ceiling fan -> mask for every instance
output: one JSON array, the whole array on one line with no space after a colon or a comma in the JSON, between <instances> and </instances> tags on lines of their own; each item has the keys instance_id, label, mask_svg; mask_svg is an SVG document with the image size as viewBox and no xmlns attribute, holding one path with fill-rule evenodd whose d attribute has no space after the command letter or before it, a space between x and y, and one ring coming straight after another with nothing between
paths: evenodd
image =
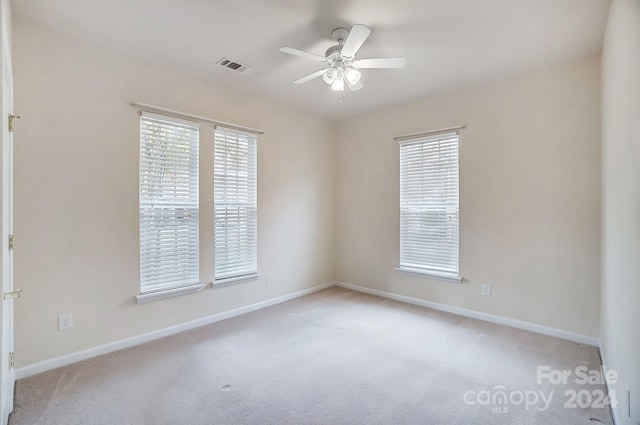
<instances>
[{"instance_id":1,"label":"ceiling fan","mask_svg":"<svg viewBox=\"0 0 640 425\"><path fill-rule=\"evenodd\" d=\"M295 84L301 84L322 76L325 83L331 86L332 91L344 92L345 83L353 91L360 90L363 86L360 81L361 75L361 69L376 68L403 68L407 62L405 57L357 59L355 55L372 32L367 26L357 24L352 27L350 31L342 27L332 30L332 37L339 43L326 50L325 56L323 56L289 47L281 47L279 51L286 53L310 59L319 62L325 63L329 66L294 81Z\"/></svg>"}]
</instances>

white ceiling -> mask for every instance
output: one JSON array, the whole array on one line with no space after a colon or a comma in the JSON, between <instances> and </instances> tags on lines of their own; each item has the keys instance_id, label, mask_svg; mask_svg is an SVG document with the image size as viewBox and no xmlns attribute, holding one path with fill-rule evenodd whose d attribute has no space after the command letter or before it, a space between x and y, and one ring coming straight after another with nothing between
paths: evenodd
<instances>
[{"instance_id":1,"label":"white ceiling","mask_svg":"<svg viewBox=\"0 0 640 425\"><path fill-rule=\"evenodd\" d=\"M458 87L515 74L530 69L583 56L600 50L610 0L160 0L14 0L12 5L15 18L44 23L72 36L82 37L110 48L205 76L217 84L260 93L304 109L336 118ZM278 52L279 46L291 46L323 55L325 49L334 43L330 36L331 30L338 26L350 27L354 23L366 24L374 31L358 54L359 58L373 57L406 56L409 64L402 70L363 70L364 89L356 93L346 92L343 102L319 78L303 85L293 85L294 80L321 68L322 64ZM214 65L223 56L247 63L253 67L242 74Z\"/></svg>"}]
</instances>

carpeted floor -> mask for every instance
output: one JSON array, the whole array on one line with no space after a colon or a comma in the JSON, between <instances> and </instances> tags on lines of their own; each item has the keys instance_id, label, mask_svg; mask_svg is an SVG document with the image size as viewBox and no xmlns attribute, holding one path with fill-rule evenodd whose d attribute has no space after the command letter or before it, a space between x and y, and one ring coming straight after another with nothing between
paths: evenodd
<instances>
[{"instance_id":1,"label":"carpeted floor","mask_svg":"<svg viewBox=\"0 0 640 425\"><path fill-rule=\"evenodd\" d=\"M275 424L399 424L450 425L525 424L564 425L612 423L609 407L580 407L605 387L601 385L581 385L575 382L575 367L599 368L599 356L596 348L332 287L315 294L122 351L95 358L18 381L10 425L182 424L186 425ZM546 378L540 386L536 381L537 366L573 371L567 385L551 385ZM584 391L573 409L572 391Z\"/></svg>"}]
</instances>

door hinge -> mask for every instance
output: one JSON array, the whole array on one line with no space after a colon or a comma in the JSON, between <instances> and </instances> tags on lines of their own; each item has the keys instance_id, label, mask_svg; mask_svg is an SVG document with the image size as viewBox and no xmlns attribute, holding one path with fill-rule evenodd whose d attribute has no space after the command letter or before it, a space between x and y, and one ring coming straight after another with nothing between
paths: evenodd
<instances>
[{"instance_id":1,"label":"door hinge","mask_svg":"<svg viewBox=\"0 0 640 425\"><path fill-rule=\"evenodd\" d=\"M14 235L9 235L9 243L8 241L9 250L13 250L14 248Z\"/></svg>"},{"instance_id":2,"label":"door hinge","mask_svg":"<svg viewBox=\"0 0 640 425\"><path fill-rule=\"evenodd\" d=\"M15 360L15 354L14 352L10 352L9 355L9 368L12 369L14 368Z\"/></svg>"},{"instance_id":3,"label":"door hinge","mask_svg":"<svg viewBox=\"0 0 640 425\"><path fill-rule=\"evenodd\" d=\"M9 132L13 132L14 130L14 121L16 118L18 119L22 118L20 116L9 114L8 117L8 130Z\"/></svg>"},{"instance_id":4,"label":"door hinge","mask_svg":"<svg viewBox=\"0 0 640 425\"><path fill-rule=\"evenodd\" d=\"M3 300L11 299L20 298L21 296L22 289L18 289L10 292L4 292L2 296Z\"/></svg>"}]
</instances>

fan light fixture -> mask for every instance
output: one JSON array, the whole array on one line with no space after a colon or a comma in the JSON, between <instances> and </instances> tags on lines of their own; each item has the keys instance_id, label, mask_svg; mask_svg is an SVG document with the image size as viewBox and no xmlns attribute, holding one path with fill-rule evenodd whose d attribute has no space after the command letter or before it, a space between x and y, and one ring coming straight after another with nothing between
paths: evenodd
<instances>
[{"instance_id":1,"label":"fan light fixture","mask_svg":"<svg viewBox=\"0 0 640 425\"><path fill-rule=\"evenodd\" d=\"M336 80L331 84L331 90L334 91L340 91L338 92L344 91L344 81L342 77L338 78L334 79Z\"/></svg>"},{"instance_id":2,"label":"fan light fixture","mask_svg":"<svg viewBox=\"0 0 640 425\"><path fill-rule=\"evenodd\" d=\"M352 67L348 67L344 72L344 75L348 82L352 85L353 85L357 84L360 80L361 76L361 72L356 69Z\"/></svg>"},{"instance_id":3,"label":"fan light fixture","mask_svg":"<svg viewBox=\"0 0 640 425\"><path fill-rule=\"evenodd\" d=\"M322 76L323 81L330 86L332 91L343 92L346 84L351 91L356 91L362 89L361 76L361 69L382 68L382 69L403 68L406 64L406 58L402 57L362 59L357 59L356 54L372 31L364 25L355 24L350 30L341 27L333 30L332 36L338 43L328 48L323 56L289 47L280 48L281 52L309 59L318 62L325 63L329 67L314 72L296 80L294 84L302 84Z\"/></svg>"},{"instance_id":4,"label":"fan light fixture","mask_svg":"<svg viewBox=\"0 0 640 425\"><path fill-rule=\"evenodd\" d=\"M338 70L335 68L330 68L326 69L322 76L323 79L325 83L331 85L336 79L338 74Z\"/></svg>"},{"instance_id":5,"label":"fan light fixture","mask_svg":"<svg viewBox=\"0 0 640 425\"><path fill-rule=\"evenodd\" d=\"M351 86L355 86L359 83L361 76L361 72L353 67L346 67L346 69L342 70L343 65L338 63L336 67L327 68L322 75L323 81L330 86L333 91L344 91L345 81Z\"/></svg>"}]
</instances>

